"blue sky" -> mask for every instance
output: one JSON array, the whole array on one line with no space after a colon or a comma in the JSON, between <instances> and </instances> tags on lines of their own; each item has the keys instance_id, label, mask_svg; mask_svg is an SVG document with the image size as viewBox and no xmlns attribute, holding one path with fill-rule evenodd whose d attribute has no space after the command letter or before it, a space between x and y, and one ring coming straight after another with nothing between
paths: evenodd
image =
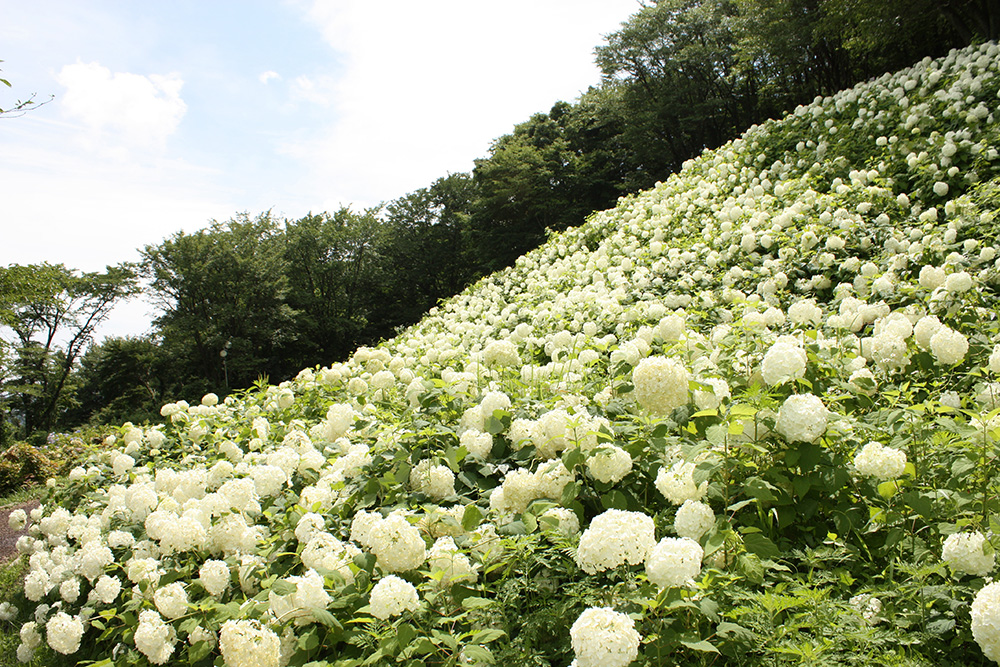
<instances>
[{"instance_id":1,"label":"blue sky","mask_svg":"<svg viewBox=\"0 0 1000 667\"><path fill-rule=\"evenodd\" d=\"M345 205L360 209L399 197L449 173L471 170L474 158L486 155L491 141L558 100L572 100L599 80L592 49L640 7L636 0L288 0L173 0L169 2L131 2L124 0L3 0L0 27L0 75L14 86L0 91L0 108L35 93L39 101L54 95L53 102L19 118L0 118L1 265L47 261L89 271L138 257L137 249L181 230L192 231L245 210L253 214L269 209L289 219ZM118 309L103 333L123 335L146 331L152 307L140 301Z\"/></svg>"}]
</instances>

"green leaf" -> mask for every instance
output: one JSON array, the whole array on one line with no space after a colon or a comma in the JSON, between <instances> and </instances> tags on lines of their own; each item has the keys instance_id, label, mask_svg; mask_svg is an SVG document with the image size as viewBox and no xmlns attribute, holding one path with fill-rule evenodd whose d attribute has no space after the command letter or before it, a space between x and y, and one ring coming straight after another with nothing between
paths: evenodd
<instances>
[{"instance_id":1,"label":"green leaf","mask_svg":"<svg viewBox=\"0 0 1000 667\"><path fill-rule=\"evenodd\" d=\"M462 648L462 654L465 659L469 660L471 664L482 664L491 665L495 663L493 654L485 647L474 644L468 644Z\"/></svg>"},{"instance_id":2,"label":"green leaf","mask_svg":"<svg viewBox=\"0 0 1000 667\"><path fill-rule=\"evenodd\" d=\"M488 598L471 596L466 598L462 602L462 606L467 609L472 609L483 608L493 604L495 602Z\"/></svg>"},{"instance_id":3,"label":"green leaf","mask_svg":"<svg viewBox=\"0 0 1000 667\"><path fill-rule=\"evenodd\" d=\"M581 487L580 483L574 481L566 484L563 488L560 500L562 506L567 507L576 499Z\"/></svg>"},{"instance_id":4,"label":"green leaf","mask_svg":"<svg viewBox=\"0 0 1000 667\"><path fill-rule=\"evenodd\" d=\"M780 556L781 552L772 541L761 533L748 533L743 536L743 541L747 550L752 553L763 559L772 559Z\"/></svg>"},{"instance_id":5,"label":"green leaf","mask_svg":"<svg viewBox=\"0 0 1000 667\"><path fill-rule=\"evenodd\" d=\"M628 502L626 497L620 490L613 490L601 497L602 503L605 509L611 509L628 510Z\"/></svg>"},{"instance_id":6,"label":"green leaf","mask_svg":"<svg viewBox=\"0 0 1000 667\"><path fill-rule=\"evenodd\" d=\"M396 629L396 638L401 649L409 645L412 640L417 636L417 631L410 623L401 623Z\"/></svg>"},{"instance_id":7,"label":"green leaf","mask_svg":"<svg viewBox=\"0 0 1000 667\"><path fill-rule=\"evenodd\" d=\"M297 590L297 586L294 584L285 580L280 579L273 582L270 588L276 595L284 596L294 594Z\"/></svg>"},{"instance_id":8,"label":"green leaf","mask_svg":"<svg viewBox=\"0 0 1000 667\"><path fill-rule=\"evenodd\" d=\"M188 657L190 662L195 663L200 661L209 656L212 652L214 648L213 644L208 641L199 641L192 645L188 652Z\"/></svg>"},{"instance_id":9,"label":"green leaf","mask_svg":"<svg viewBox=\"0 0 1000 667\"><path fill-rule=\"evenodd\" d=\"M563 453L562 458L563 465L569 470L572 471L575 466L585 464L586 458L580 447L574 447L573 449L567 450Z\"/></svg>"},{"instance_id":10,"label":"green leaf","mask_svg":"<svg viewBox=\"0 0 1000 667\"><path fill-rule=\"evenodd\" d=\"M338 629L342 629L342 626L333 614L326 610L316 607L309 608L309 610L314 619L318 622L327 627Z\"/></svg>"},{"instance_id":11,"label":"green leaf","mask_svg":"<svg viewBox=\"0 0 1000 667\"><path fill-rule=\"evenodd\" d=\"M718 654L719 652L717 648L706 640L692 641L681 639L680 643L684 646L693 650L709 653L714 653Z\"/></svg>"},{"instance_id":12,"label":"green leaf","mask_svg":"<svg viewBox=\"0 0 1000 667\"><path fill-rule=\"evenodd\" d=\"M759 477L751 477L745 482L744 487L747 494L760 501L769 502L777 500L771 490L775 488L770 484Z\"/></svg>"},{"instance_id":13,"label":"green leaf","mask_svg":"<svg viewBox=\"0 0 1000 667\"><path fill-rule=\"evenodd\" d=\"M738 418L741 417L753 417L757 414L758 410L751 406L744 404L733 404L729 410L729 416Z\"/></svg>"},{"instance_id":14,"label":"green leaf","mask_svg":"<svg viewBox=\"0 0 1000 667\"><path fill-rule=\"evenodd\" d=\"M469 504L464 510L461 524L463 529L466 531L471 531L478 527L483 520L484 516L480 509L475 504Z\"/></svg>"},{"instance_id":15,"label":"green leaf","mask_svg":"<svg viewBox=\"0 0 1000 667\"><path fill-rule=\"evenodd\" d=\"M497 640L507 635L504 631L497 629L490 628L481 630L474 631L471 641L477 644L485 644Z\"/></svg>"},{"instance_id":16,"label":"green leaf","mask_svg":"<svg viewBox=\"0 0 1000 667\"><path fill-rule=\"evenodd\" d=\"M753 633L746 628L738 624L729 622L720 622L716 629L716 633L720 636L735 635L742 639L748 639L753 637Z\"/></svg>"}]
</instances>

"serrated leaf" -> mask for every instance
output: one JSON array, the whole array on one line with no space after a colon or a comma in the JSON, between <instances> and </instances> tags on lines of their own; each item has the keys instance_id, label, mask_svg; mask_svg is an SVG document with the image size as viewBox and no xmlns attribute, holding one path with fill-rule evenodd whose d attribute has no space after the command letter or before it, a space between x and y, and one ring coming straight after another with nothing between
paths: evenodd
<instances>
[{"instance_id":1,"label":"serrated leaf","mask_svg":"<svg viewBox=\"0 0 1000 667\"><path fill-rule=\"evenodd\" d=\"M772 559L780 556L781 552L772 541L761 533L750 533L743 536L743 541L745 546L748 551L763 559Z\"/></svg>"},{"instance_id":2,"label":"serrated leaf","mask_svg":"<svg viewBox=\"0 0 1000 667\"><path fill-rule=\"evenodd\" d=\"M480 509L475 504L469 504L464 510L462 518L462 528L466 531L471 531L478 527L483 520L484 516Z\"/></svg>"},{"instance_id":3,"label":"serrated leaf","mask_svg":"<svg viewBox=\"0 0 1000 667\"><path fill-rule=\"evenodd\" d=\"M285 580L278 579L273 582L270 587L271 591L280 596L285 596L293 594L297 591L297 586L294 584Z\"/></svg>"},{"instance_id":4,"label":"serrated leaf","mask_svg":"<svg viewBox=\"0 0 1000 667\"><path fill-rule=\"evenodd\" d=\"M576 499L580 489L580 483L574 481L566 484L563 488L560 500L562 506L567 507Z\"/></svg>"},{"instance_id":5,"label":"serrated leaf","mask_svg":"<svg viewBox=\"0 0 1000 667\"><path fill-rule=\"evenodd\" d=\"M714 653L718 654L719 652L717 648L706 640L695 641L683 640L683 639L679 642L684 646L693 650L709 653Z\"/></svg>"},{"instance_id":6,"label":"serrated leaf","mask_svg":"<svg viewBox=\"0 0 1000 667\"><path fill-rule=\"evenodd\" d=\"M466 598L462 602L462 606L467 609L474 609L486 607L494 603L493 600L486 598L471 596Z\"/></svg>"},{"instance_id":7,"label":"serrated leaf","mask_svg":"<svg viewBox=\"0 0 1000 667\"><path fill-rule=\"evenodd\" d=\"M321 624L327 627L338 629L342 629L342 626L335 616L327 610L316 607L309 608L309 610L314 619Z\"/></svg>"},{"instance_id":8,"label":"serrated leaf","mask_svg":"<svg viewBox=\"0 0 1000 667\"><path fill-rule=\"evenodd\" d=\"M471 641L477 644L485 644L496 640L506 636L505 632L498 629L489 628L486 629L474 631Z\"/></svg>"},{"instance_id":9,"label":"serrated leaf","mask_svg":"<svg viewBox=\"0 0 1000 667\"><path fill-rule=\"evenodd\" d=\"M213 644L208 641L198 641L191 646L188 650L188 658L190 662L195 663L200 661L209 656L212 652L214 648Z\"/></svg>"}]
</instances>

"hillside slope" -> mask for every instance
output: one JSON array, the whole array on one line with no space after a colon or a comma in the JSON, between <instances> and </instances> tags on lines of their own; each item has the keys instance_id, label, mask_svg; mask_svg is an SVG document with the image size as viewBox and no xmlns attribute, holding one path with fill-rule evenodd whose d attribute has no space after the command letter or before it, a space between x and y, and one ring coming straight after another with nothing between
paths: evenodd
<instances>
[{"instance_id":1,"label":"hillside slope","mask_svg":"<svg viewBox=\"0 0 1000 667\"><path fill-rule=\"evenodd\" d=\"M302 371L294 380L227 399L165 405L166 427L122 427L120 448L54 486L31 537L18 545L31 558L24 599L2 610L21 631L19 657L51 660L52 650L99 664L357 665L390 664L656 665L667 664L981 664L1000 657L1000 584L992 584L997 508L998 245L1000 198L1000 48L993 43L950 54L813 103L685 164L682 172L563 234L433 311L423 321L375 349L360 349L348 363Z\"/></svg>"}]
</instances>

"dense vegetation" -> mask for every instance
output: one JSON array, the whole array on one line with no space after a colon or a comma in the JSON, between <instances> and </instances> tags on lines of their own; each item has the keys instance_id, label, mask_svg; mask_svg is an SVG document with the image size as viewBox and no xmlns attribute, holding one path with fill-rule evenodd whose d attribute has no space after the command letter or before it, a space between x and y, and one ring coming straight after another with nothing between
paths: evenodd
<instances>
[{"instance_id":1,"label":"dense vegetation","mask_svg":"<svg viewBox=\"0 0 1000 667\"><path fill-rule=\"evenodd\" d=\"M361 347L343 362L306 368L284 383L162 406L163 426L121 425L114 447L52 485L42 510L13 518L35 526L18 544L29 565L24 590L0 610L19 637L18 658L46 665L67 657L100 665L487 665L977 665L1000 659L1000 584L991 582L1000 536L998 381L1000 374L1000 151L1000 46L990 41L814 101L686 162L677 174L568 230L434 309L417 324L375 347Z\"/></svg>"},{"instance_id":2,"label":"dense vegetation","mask_svg":"<svg viewBox=\"0 0 1000 667\"><path fill-rule=\"evenodd\" d=\"M163 310L148 336L106 340L82 354L105 310L91 299L80 304L80 281L97 279L53 266L0 268L0 322L8 333L0 350L0 444L18 436L43 441L49 431L87 422L158 419L157 408L165 400L248 387L261 376L283 379L309 363L344 360L359 346L384 340L478 278L505 267L545 239L547 233L580 224L588 213L612 206L621 195L654 185L706 148L718 146L752 125L855 83L980 39L997 38L999 22L994 5L971 0L665 0L645 5L595 50L603 81L572 103L560 102L497 139L471 173L446 175L428 186L368 211L343 210L284 221L267 213L239 215L194 233L179 233L143 249L141 267L114 267L101 279L120 286L116 298L135 292L135 277L144 277L143 290ZM36 318L39 303L51 314L66 308L76 319ZM45 293L17 288L36 270Z\"/></svg>"}]
</instances>

